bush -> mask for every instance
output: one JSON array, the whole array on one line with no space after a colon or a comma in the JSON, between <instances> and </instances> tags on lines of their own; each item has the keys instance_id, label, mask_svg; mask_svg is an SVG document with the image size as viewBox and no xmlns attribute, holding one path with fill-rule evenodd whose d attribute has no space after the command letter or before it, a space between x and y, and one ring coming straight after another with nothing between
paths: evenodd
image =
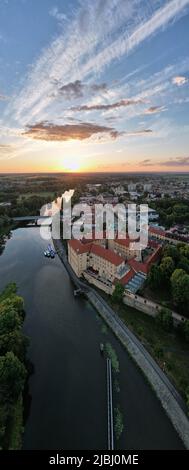
<instances>
[{"instance_id":1,"label":"bush","mask_svg":"<svg viewBox=\"0 0 189 470\"><path fill-rule=\"evenodd\" d=\"M173 320L172 313L168 308L162 307L156 318L157 321L165 330L170 331L172 329L173 325Z\"/></svg>"}]
</instances>

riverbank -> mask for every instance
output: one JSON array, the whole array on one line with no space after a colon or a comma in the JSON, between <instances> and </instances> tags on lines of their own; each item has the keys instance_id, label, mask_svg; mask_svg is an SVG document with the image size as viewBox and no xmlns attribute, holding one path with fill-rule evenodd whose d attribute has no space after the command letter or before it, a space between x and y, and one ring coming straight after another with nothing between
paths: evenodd
<instances>
[{"instance_id":1,"label":"riverbank","mask_svg":"<svg viewBox=\"0 0 189 470\"><path fill-rule=\"evenodd\" d=\"M186 415L184 403L177 391L163 372L144 347L134 335L119 318L114 311L110 308L102 297L92 288L76 277L68 263L67 258L60 240L53 240L55 248L61 260L64 264L74 283L85 290L87 297L100 315L116 335L145 375L152 386L163 407L188 450L189 448L189 421Z\"/></svg>"},{"instance_id":2,"label":"riverbank","mask_svg":"<svg viewBox=\"0 0 189 470\"><path fill-rule=\"evenodd\" d=\"M24 409L23 400L24 391L27 375L26 355L28 343L28 338L23 334L22 329L24 318L24 305L23 298L17 295L17 291L16 284L12 283L5 288L0 295L0 375L1 379L0 396L1 407L0 408L0 448L4 450L16 450L21 449L22 445L23 425L23 413Z\"/></svg>"}]
</instances>

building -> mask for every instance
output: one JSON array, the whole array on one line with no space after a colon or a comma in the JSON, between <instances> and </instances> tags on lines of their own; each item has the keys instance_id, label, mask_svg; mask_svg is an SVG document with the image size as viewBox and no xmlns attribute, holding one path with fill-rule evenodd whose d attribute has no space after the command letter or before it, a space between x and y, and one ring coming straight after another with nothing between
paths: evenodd
<instances>
[{"instance_id":1,"label":"building","mask_svg":"<svg viewBox=\"0 0 189 470\"><path fill-rule=\"evenodd\" d=\"M73 239L68 241L68 260L73 270L78 277L84 277L90 283L103 290L108 294L112 294L116 284L119 283L123 285L126 291L136 293L142 286L152 264L158 261L162 247L157 241L153 240L149 241L148 247L143 250L130 250L130 239L114 240L108 240L104 239L98 240L94 239L90 240L84 238L80 240ZM108 242L108 248L105 247Z\"/></svg>"},{"instance_id":2,"label":"building","mask_svg":"<svg viewBox=\"0 0 189 470\"><path fill-rule=\"evenodd\" d=\"M141 250L137 248L138 249L132 249L131 246L132 241L128 238L128 237L124 239L120 239L116 238L112 240L108 240L108 245L109 249L110 249L121 256L126 260L136 257L139 259L141 258Z\"/></svg>"},{"instance_id":3,"label":"building","mask_svg":"<svg viewBox=\"0 0 189 470\"><path fill-rule=\"evenodd\" d=\"M118 187L114 189L114 194L118 196L120 196L126 194L126 192L123 186L121 185L118 186Z\"/></svg>"},{"instance_id":4,"label":"building","mask_svg":"<svg viewBox=\"0 0 189 470\"><path fill-rule=\"evenodd\" d=\"M73 239L68 241L68 260L73 270L78 277L81 277L83 271L87 269L88 261L88 255L90 250L91 244L82 244L79 240L75 239Z\"/></svg>"},{"instance_id":5,"label":"building","mask_svg":"<svg viewBox=\"0 0 189 470\"><path fill-rule=\"evenodd\" d=\"M128 191L131 192L136 191L136 184L132 182L129 184L128 185Z\"/></svg>"},{"instance_id":6,"label":"building","mask_svg":"<svg viewBox=\"0 0 189 470\"><path fill-rule=\"evenodd\" d=\"M124 258L95 242L89 243L83 243L83 241L73 239L68 241L68 260L73 270L78 277L83 276L90 283L110 294L113 292L116 282L120 281L130 269L130 267L126 265Z\"/></svg>"}]
</instances>

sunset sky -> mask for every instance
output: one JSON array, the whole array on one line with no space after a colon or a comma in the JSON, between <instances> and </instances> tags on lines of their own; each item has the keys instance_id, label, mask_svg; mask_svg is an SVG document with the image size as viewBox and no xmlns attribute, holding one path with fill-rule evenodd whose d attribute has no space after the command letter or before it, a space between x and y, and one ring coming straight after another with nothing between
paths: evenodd
<instances>
[{"instance_id":1,"label":"sunset sky","mask_svg":"<svg viewBox=\"0 0 189 470\"><path fill-rule=\"evenodd\" d=\"M189 0L10 0L0 0L0 172L97 171L189 171Z\"/></svg>"}]
</instances>

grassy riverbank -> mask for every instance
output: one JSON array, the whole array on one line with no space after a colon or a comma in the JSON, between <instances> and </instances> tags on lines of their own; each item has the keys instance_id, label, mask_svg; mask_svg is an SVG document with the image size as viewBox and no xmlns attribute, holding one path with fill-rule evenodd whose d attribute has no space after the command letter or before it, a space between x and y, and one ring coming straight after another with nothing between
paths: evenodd
<instances>
[{"instance_id":1,"label":"grassy riverbank","mask_svg":"<svg viewBox=\"0 0 189 470\"><path fill-rule=\"evenodd\" d=\"M174 327L171 331L167 331L152 317L126 305L112 303L112 299L101 291L100 293L128 327L138 338L171 380L186 402L187 401L189 385L189 345Z\"/></svg>"}]
</instances>

